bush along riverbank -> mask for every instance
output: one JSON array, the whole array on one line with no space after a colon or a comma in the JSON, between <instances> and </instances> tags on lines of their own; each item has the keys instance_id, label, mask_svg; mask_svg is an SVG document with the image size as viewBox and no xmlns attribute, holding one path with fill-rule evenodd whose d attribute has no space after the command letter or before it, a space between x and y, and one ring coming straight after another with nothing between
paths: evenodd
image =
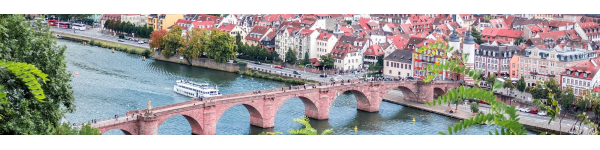
<instances>
[{"instance_id":1,"label":"bush along riverbank","mask_svg":"<svg viewBox=\"0 0 600 150\"><path fill-rule=\"evenodd\" d=\"M136 47L118 43L114 42L109 42L101 40L97 40L84 37L75 36L66 34L61 34L61 39L79 42L86 42L86 44L92 46L96 46L109 49L109 50L114 49L114 50L126 52L132 54L136 54L145 56L149 57L151 52L149 49L141 48Z\"/></svg>"},{"instance_id":2,"label":"bush along riverbank","mask_svg":"<svg viewBox=\"0 0 600 150\"><path fill-rule=\"evenodd\" d=\"M298 85L305 84L309 84L312 83L304 80L293 78L286 78L279 76L274 76L269 74L256 72L248 71L241 71L237 70L233 72L235 73L247 76L259 78L268 79L278 81L295 84Z\"/></svg>"}]
</instances>

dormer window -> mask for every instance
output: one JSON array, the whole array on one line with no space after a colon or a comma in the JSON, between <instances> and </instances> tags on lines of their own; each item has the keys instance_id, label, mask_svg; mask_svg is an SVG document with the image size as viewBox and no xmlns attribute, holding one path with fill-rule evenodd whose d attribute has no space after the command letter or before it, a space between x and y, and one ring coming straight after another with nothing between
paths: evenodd
<instances>
[{"instance_id":1,"label":"dormer window","mask_svg":"<svg viewBox=\"0 0 600 150\"><path fill-rule=\"evenodd\" d=\"M576 71L575 74L575 76L579 76L579 72Z\"/></svg>"},{"instance_id":2,"label":"dormer window","mask_svg":"<svg viewBox=\"0 0 600 150\"><path fill-rule=\"evenodd\" d=\"M570 75L571 73L571 71L569 70L567 70L567 75Z\"/></svg>"},{"instance_id":3,"label":"dormer window","mask_svg":"<svg viewBox=\"0 0 600 150\"><path fill-rule=\"evenodd\" d=\"M583 73L583 77L587 77L587 73Z\"/></svg>"}]
</instances>

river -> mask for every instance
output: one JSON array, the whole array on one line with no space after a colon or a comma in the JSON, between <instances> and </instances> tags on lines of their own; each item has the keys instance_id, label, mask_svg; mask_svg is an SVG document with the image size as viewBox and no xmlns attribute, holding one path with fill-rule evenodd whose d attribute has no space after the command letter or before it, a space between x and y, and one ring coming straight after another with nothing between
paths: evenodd
<instances>
[{"instance_id":1,"label":"river","mask_svg":"<svg viewBox=\"0 0 600 150\"><path fill-rule=\"evenodd\" d=\"M76 112L65 115L67 120L74 123L80 123L89 121L93 119L101 120L113 118L115 114L122 116L127 110L144 109L148 100L151 100L154 107L187 101L191 98L173 93L173 86L176 80L181 79L217 85L222 94L231 94L251 91L258 88L265 89L286 87L290 84L268 80L247 78L231 73L149 59L142 61L140 56L117 51L113 53L107 49L83 45L74 42L59 40L58 44L67 46L66 54L67 70L73 73L71 84L75 95ZM350 93L342 93L334 102L330 109L329 120L311 120L311 125L320 132L325 129L333 128L334 134L343 135L437 135L438 131L446 131L447 127L460 120L387 102L382 102L378 113L370 113L357 110L355 97ZM264 131L282 132L289 135L288 130L302 128L300 124L293 122L293 118L301 118L304 114L304 106L299 98L292 98L284 103L275 116L275 128L265 129L249 125L250 116L246 108L241 105L234 106L229 109L221 116L216 128L216 135L239 135L258 134ZM179 115L168 119L159 126L158 135L191 135L191 127L183 116ZM486 134L495 127L482 125L459 132L466 135ZM111 130L103 134L124 134L119 130ZM412 117L417 118L418 122L412 123ZM353 131L355 126L359 128L357 132Z\"/></svg>"}]
</instances>

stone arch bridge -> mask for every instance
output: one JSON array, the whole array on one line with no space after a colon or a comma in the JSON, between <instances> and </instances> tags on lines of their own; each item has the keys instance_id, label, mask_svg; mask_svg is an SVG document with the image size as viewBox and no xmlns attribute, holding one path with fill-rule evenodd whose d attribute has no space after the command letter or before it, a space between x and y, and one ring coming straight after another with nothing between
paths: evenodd
<instances>
[{"instance_id":1,"label":"stone arch bridge","mask_svg":"<svg viewBox=\"0 0 600 150\"><path fill-rule=\"evenodd\" d=\"M287 87L280 89L275 89L256 91L226 95L216 97L206 98L202 101L197 98L193 98L189 101L152 108L151 113L147 113L147 109L128 111L126 116L120 118L101 121L91 125L97 128L103 133L113 129L118 129L122 131L127 135L155 135L159 126L167 119L173 116L180 115L184 116L192 128L192 134L205 135L214 135L216 131L216 124L223 113L232 106L241 104L250 112L250 124L256 126L264 128L269 128L274 127L274 123L275 115L280 107L288 100L295 97L299 97L302 101L305 107L305 115L311 118L323 120L329 118L329 109L336 97L340 94L347 91L351 92L357 99L357 109L369 112L378 112L380 104L384 96L391 90L397 88L403 92L406 100L422 102L431 101L435 97L444 94L447 89L460 86L459 82L440 81L436 81L429 83L425 83L421 81L374 81L366 82L358 80L350 80L352 82L342 85L338 82L332 86L331 84L325 85L307 85L305 90L304 85L293 87L291 90Z\"/></svg>"}]
</instances>

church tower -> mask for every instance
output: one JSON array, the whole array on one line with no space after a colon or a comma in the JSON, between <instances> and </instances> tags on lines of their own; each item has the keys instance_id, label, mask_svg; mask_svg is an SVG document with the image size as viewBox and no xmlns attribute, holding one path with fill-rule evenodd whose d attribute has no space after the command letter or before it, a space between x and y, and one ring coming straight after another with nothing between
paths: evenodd
<instances>
[{"instance_id":1,"label":"church tower","mask_svg":"<svg viewBox=\"0 0 600 150\"><path fill-rule=\"evenodd\" d=\"M463 53L467 53L470 55L466 58L468 58L467 63L466 65L472 68L474 66L475 56L475 43L470 31L467 31L466 34L467 34L463 43Z\"/></svg>"},{"instance_id":2,"label":"church tower","mask_svg":"<svg viewBox=\"0 0 600 150\"><path fill-rule=\"evenodd\" d=\"M449 43L448 43L450 47L453 47L453 51L456 50L460 51L460 38L456 32L456 29L454 29L452 33L450 35L449 39ZM451 53L449 52L448 51L447 56L451 56Z\"/></svg>"}]
</instances>

